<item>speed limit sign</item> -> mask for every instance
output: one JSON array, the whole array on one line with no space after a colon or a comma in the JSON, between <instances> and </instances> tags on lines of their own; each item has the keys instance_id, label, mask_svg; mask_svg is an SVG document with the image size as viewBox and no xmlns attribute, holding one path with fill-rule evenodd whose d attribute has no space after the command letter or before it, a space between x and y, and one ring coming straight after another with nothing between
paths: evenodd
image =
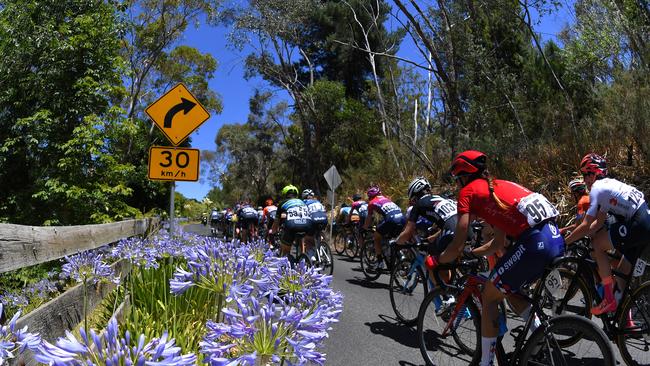
<instances>
[{"instance_id":1,"label":"speed limit sign","mask_svg":"<svg viewBox=\"0 0 650 366\"><path fill-rule=\"evenodd\" d=\"M154 180L179 181L197 181L199 176L199 162L200 150L198 149L153 146L150 148L148 178Z\"/></svg>"}]
</instances>

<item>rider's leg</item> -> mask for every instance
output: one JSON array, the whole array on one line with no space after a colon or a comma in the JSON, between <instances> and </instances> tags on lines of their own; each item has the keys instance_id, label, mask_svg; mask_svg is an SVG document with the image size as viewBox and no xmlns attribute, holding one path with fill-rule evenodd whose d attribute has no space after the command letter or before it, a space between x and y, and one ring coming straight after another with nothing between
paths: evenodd
<instances>
[{"instance_id":1,"label":"rider's leg","mask_svg":"<svg viewBox=\"0 0 650 366\"><path fill-rule=\"evenodd\" d=\"M481 339L482 351L480 366L488 366L493 364L499 327L498 318L498 304L504 297L502 293L489 281L487 281L482 292L481 297L482 304L481 329L482 341Z\"/></svg>"},{"instance_id":2,"label":"rider's leg","mask_svg":"<svg viewBox=\"0 0 650 366\"><path fill-rule=\"evenodd\" d=\"M379 232L375 231L373 235L375 253L377 257L378 258L382 257L382 246L381 242L382 240L382 236Z\"/></svg>"},{"instance_id":3,"label":"rider's leg","mask_svg":"<svg viewBox=\"0 0 650 366\"><path fill-rule=\"evenodd\" d=\"M591 310L594 315L598 315L614 311L616 308L616 300L614 294L614 279L611 273L609 257L607 254L607 250L613 249L607 230L601 230L593 236L592 245L594 249L593 256L597 263L598 268L598 272L602 280L602 284L604 289L604 298L602 302Z\"/></svg>"}]
</instances>

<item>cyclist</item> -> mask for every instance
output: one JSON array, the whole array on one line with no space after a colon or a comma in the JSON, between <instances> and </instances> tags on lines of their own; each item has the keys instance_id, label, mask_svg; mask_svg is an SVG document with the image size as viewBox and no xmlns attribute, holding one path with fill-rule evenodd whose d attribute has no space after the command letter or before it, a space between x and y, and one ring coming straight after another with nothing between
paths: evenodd
<instances>
[{"instance_id":1,"label":"cyclist","mask_svg":"<svg viewBox=\"0 0 650 366\"><path fill-rule=\"evenodd\" d=\"M574 223L570 225L560 229L560 231L563 235L574 230L582 221L586 212L589 207L589 196L585 182L582 178L577 178L570 181L568 185L569 189L570 189L576 203L576 215Z\"/></svg>"},{"instance_id":2,"label":"cyclist","mask_svg":"<svg viewBox=\"0 0 650 366\"><path fill-rule=\"evenodd\" d=\"M368 212L368 203L362 199L362 195L355 193L352 197L353 202L351 208L350 213L347 224L351 223L355 224L354 229L358 244L362 242L361 233L359 229L360 224L366 223L365 222Z\"/></svg>"},{"instance_id":3,"label":"cyclist","mask_svg":"<svg viewBox=\"0 0 650 366\"><path fill-rule=\"evenodd\" d=\"M269 234L276 217L277 208L274 204L273 199L270 198L265 201L265 206L263 210L263 223L265 231L265 236L271 246L274 246L273 240L273 236Z\"/></svg>"},{"instance_id":4,"label":"cyclist","mask_svg":"<svg viewBox=\"0 0 650 366\"><path fill-rule=\"evenodd\" d=\"M305 189L302 193L302 198L304 202L307 206L314 226L314 231L319 234L328 224L328 219L326 210L322 203L316 199L314 192L310 189Z\"/></svg>"},{"instance_id":5,"label":"cyclist","mask_svg":"<svg viewBox=\"0 0 650 366\"><path fill-rule=\"evenodd\" d=\"M283 234L281 238L281 251L282 255L288 255L290 252L297 233L302 232L306 234L303 239L303 243L307 251L312 249L314 244L313 233L314 233L311 216L309 214L309 210L306 204L301 200L297 198L299 193L298 188L292 185L287 185L282 190L282 196L285 200L280 203L276 213L276 219L273 224L271 234L278 232L280 225L284 225Z\"/></svg>"},{"instance_id":6,"label":"cyclist","mask_svg":"<svg viewBox=\"0 0 650 366\"><path fill-rule=\"evenodd\" d=\"M374 242L375 252L377 259L377 268L381 270L384 266L384 260L382 252L382 237L393 238L399 235L405 224L405 218L401 210L390 198L383 196L379 187L374 185L367 189L367 195L369 200L368 207L368 214L362 228L366 231L372 223L373 213L378 213L382 216L382 220L377 226L374 235Z\"/></svg>"},{"instance_id":7,"label":"cyclist","mask_svg":"<svg viewBox=\"0 0 650 366\"><path fill-rule=\"evenodd\" d=\"M427 240L431 242L428 248L429 255L440 255L446 248L453 239L457 222L456 202L431 193L431 187L429 182L423 177L417 177L409 184L407 193L410 200L414 201L413 205L407 218L407 223L403 230L395 242L400 245L413 238L417 231L418 222L424 219L425 222L434 223L440 231L435 235L430 236ZM432 274L430 278L434 278Z\"/></svg>"},{"instance_id":8,"label":"cyclist","mask_svg":"<svg viewBox=\"0 0 650 366\"><path fill-rule=\"evenodd\" d=\"M519 314L526 320L530 314L531 306L524 301L512 295L523 285L539 278L547 265L564 253L564 242L554 219L559 213L546 198L515 183L503 180L496 180L491 177L487 169L487 156L481 152L469 150L461 153L454 159L449 172L460 189L458 193L456 236L436 261L434 257L429 257L428 266L433 267L439 263L453 262L462 252L469 230L471 219L478 216L494 227L494 238L490 244L472 250L470 255L485 256L491 254L504 247L506 236L511 237L514 241L503 256L499 259L482 292L481 347L482 347L481 366L492 365L499 328L497 305L506 295Z\"/></svg>"},{"instance_id":9,"label":"cyclist","mask_svg":"<svg viewBox=\"0 0 650 366\"><path fill-rule=\"evenodd\" d=\"M240 224L241 232L241 236L242 242L247 242L252 239L256 238L257 234L257 212L255 208L251 204L248 199L241 204L239 209L237 213L238 221Z\"/></svg>"},{"instance_id":10,"label":"cyclist","mask_svg":"<svg viewBox=\"0 0 650 366\"><path fill-rule=\"evenodd\" d=\"M594 251L592 255L596 260L604 291L604 300L592 310L592 314L597 315L614 312L617 306L617 300L614 293L614 279L611 272L610 263L607 251L616 248L624 255L618 266L619 270L624 273L629 273L631 269L631 264L636 262L648 240L650 236L650 215L644 198L644 194L634 187L609 177L605 158L591 152L583 158L580 164L580 170L589 189L590 204L584 219L566 239L566 243L571 243L587 235L592 237L592 244ZM616 281L619 289L624 289L625 281L617 276Z\"/></svg>"}]
</instances>

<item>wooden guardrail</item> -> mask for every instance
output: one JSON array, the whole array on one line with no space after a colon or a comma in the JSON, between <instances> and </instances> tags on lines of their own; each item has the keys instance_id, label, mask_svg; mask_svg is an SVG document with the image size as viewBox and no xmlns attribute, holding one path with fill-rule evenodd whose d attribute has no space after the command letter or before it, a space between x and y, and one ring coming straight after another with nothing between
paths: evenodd
<instances>
[{"instance_id":1,"label":"wooden guardrail","mask_svg":"<svg viewBox=\"0 0 650 366\"><path fill-rule=\"evenodd\" d=\"M65 256L97 248L127 237L144 234L160 221L156 218L130 220L106 224L70 226L37 227L9 224L0 224L0 273L38 264L61 258Z\"/></svg>"},{"instance_id":2,"label":"wooden guardrail","mask_svg":"<svg viewBox=\"0 0 650 366\"><path fill-rule=\"evenodd\" d=\"M132 236L145 235L154 230L161 223L158 218L131 220L107 224L57 227L36 227L8 224L0 224L0 273L38 264L61 258L65 256L97 248ZM20 328L27 326L30 332L39 333L44 340L54 341L79 324L84 318L83 310L84 294L83 283L71 288L18 320L16 325ZM88 285L86 293L89 314L116 286L112 283L102 283L95 285ZM112 265L116 273L123 279L130 270L130 264L124 260ZM21 357L13 360L12 364L32 366L37 364L30 353L26 353Z\"/></svg>"}]
</instances>

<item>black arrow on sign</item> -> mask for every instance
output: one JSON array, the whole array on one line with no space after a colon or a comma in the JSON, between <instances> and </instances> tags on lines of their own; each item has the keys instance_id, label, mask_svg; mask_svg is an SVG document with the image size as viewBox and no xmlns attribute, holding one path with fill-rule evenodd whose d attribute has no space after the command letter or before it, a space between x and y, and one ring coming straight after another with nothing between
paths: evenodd
<instances>
[{"instance_id":1,"label":"black arrow on sign","mask_svg":"<svg viewBox=\"0 0 650 366\"><path fill-rule=\"evenodd\" d=\"M164 128L171 128L172 124L173 117L178 113L182 111L186 114L196 105L196 103L181 97L182 102L176 105L169 110L166 114L164 120Z\"/></svg>"}]
</instances>

